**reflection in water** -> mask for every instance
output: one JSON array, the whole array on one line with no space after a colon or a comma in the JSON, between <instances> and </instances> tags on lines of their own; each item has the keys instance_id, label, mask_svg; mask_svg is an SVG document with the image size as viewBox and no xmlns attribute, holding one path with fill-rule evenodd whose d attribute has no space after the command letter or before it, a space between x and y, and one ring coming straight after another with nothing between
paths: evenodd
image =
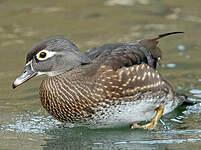
<instances>
[{"instance_id":1,"label":"reflection in water","mask_svg":"<svg viewBox=\"0 0 201 150\"><path fill-rule=\"evenodd\" d=\"M197 143L201 142L201 136L200 138L201 130L187 130L175 131L173 130L169 131L165 131L149 132L141 130L136 130L132 131L127 128L111 129L97 129L92 130L85 128L75 128L71 129L67 128L62 128L60 129L55 129L49 130L45 133L52 135L54 138L46 140L47 144L43 145L45 150L48 149L105 149L146 149L150 150L158 148L165 149L170 146L167 144L184 144L188 142Z\"/></svg>"},{"instance_id":2,"label":"reflection in water","mask_svg":"<svg viewBox=\"0 0 201 150\"><path fill-rule=\"evenodd\" d=\"M104 129L92 130L84 128L80 128L68 129L63 128L61 129L56 129L48 131L48 134L52 134L54 138L46 141L47 143L48 144L44 145L44 149L96 149L115 149L126 148L130 147L130 144L134 146L134 147L138 149L142 149L142 145L139 143L131 143L131 141L140 140L138 139L144 140L149 139L150 135L148 132L144 131L137 131L132 132L128 129ZM152 146L145 145L144 148L152 149L151 148Z\"/></svg>"}]
</instances>

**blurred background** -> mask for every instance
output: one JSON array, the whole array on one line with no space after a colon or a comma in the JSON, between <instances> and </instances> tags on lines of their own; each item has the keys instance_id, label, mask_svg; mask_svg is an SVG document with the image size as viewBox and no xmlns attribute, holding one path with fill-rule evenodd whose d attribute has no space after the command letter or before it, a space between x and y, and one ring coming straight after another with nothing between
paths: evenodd
<instances>
[{"instance_id":1,"label":"blurred background","mask_svg":"<svg viewBox=\"0 0 201 150\"><path fill-rule=\"evenodd\" d=\"M12 83L22 70L25 63L26 54L30 48L40 40L54 36L63 36L69 39L73 42L83 51L93 47L108 43L126 42L153 37L163 33L175 31L182 31L186 34L171 36L160 40L160 47L163 51L163 56L159 70L165 79L169 81L176 91L188 95L191 101L201 101L201 44L200 40L201 34L201 3L197 0L93 0L50 0L46 1L42 0L0 0L0 104L0 150L46 149L44 150L57 149L129 149L159 149L163 150L174 149L200 149L201 145L201 103L180 107L173 112L161 118L165 124L159 123L160 128L151 132L140 130L131 131L128 127L117 129L98 129L76 128L66 128L61 125L46 112L42 107L39 98L39 86L44 76L33 79L14 90L10 87Z\"/></svg>"}]
</instances>

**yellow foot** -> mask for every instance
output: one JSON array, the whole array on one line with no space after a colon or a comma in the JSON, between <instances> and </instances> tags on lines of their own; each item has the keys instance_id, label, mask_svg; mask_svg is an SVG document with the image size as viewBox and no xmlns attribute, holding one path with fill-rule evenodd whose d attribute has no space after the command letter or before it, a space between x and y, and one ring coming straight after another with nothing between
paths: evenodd
<instances>
[{"instance_id":1,"label":"yellow foot","mask_svg":"<svg viewBox=\"0 0 201 150\"><path fill-rule=\"evenodd\" d=\"M164 104L163 104L158 108L156 110L156 116L155 114L154 118L151 119L150 123L148 123L144 125L141 126L136 123L134 123L131 125L131 129L137 128L141 128L146 129L149 131L155 127L158 121L163 114L164 110Z\"/></svg>"}]
</instances>

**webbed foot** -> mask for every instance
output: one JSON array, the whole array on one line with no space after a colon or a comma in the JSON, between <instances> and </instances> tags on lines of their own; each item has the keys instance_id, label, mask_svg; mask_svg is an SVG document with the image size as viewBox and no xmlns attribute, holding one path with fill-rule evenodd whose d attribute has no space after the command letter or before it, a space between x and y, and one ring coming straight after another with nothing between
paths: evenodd
<instances>
[{"instance_id":1,"label":"webbed foot","mask_svg":"<svg viewBox=\"0 0 201 150\"><path fill-rule=\"evenodd\" d=\"M156 125L158 121L163 114L164 110L164 106L165 107L163 103L161 106L156 109L156 116L155 114L154 118L152 118L150 122L144 125L138 125L137 123L133 123L131 126L131 129L137 128L141 128L146 129L149 131L151 131L151 129L155 128Z\"/></svg>"}]
</instances>

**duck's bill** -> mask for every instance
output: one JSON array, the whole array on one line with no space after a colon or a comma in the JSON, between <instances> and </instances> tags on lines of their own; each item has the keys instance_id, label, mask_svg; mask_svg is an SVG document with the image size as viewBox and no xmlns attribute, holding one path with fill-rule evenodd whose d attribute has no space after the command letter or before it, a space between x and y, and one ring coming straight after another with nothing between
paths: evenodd
<instances>
[{"instance_id":1,"label":"duck's bill","mask_svg":"<svg viewBox=\"0 0 201 150\"><path fill-rule=\"evenodd\" d=\"M24 70L20 76L14 81L12 85L13 89L27 81L33 77L37 75L37 72L34 71L31 66L31 63L30 63L26 65L25 64Z\"/></svg>"}]
</instances>

